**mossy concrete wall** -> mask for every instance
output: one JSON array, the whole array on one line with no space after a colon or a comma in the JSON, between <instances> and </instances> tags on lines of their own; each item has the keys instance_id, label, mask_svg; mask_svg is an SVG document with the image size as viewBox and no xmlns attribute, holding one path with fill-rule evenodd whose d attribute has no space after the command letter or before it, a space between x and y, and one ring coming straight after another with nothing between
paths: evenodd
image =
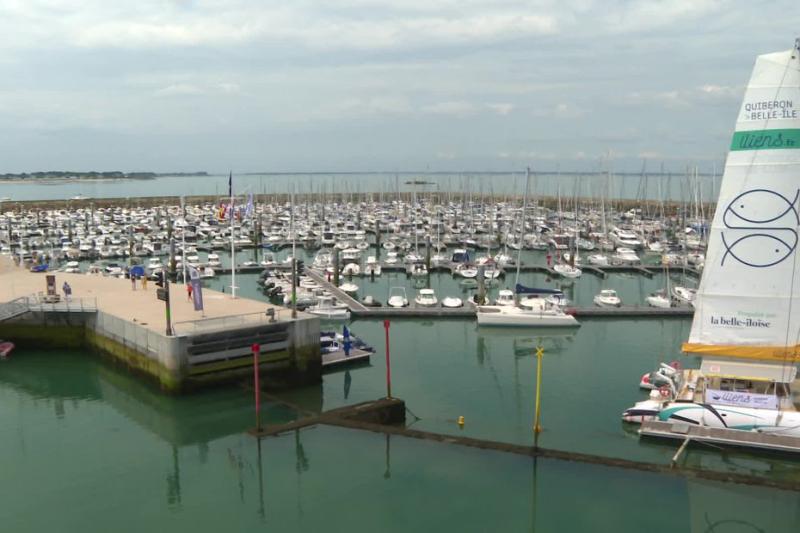
<instances>
[{"instance_id":1,"label":"mossy concrete wall","mask_svg":"<svg viewBox=\"0 0 800 533\"><path fill-rule=\"evenodd\" d=\"M210 370L198 375L192 373L187 354L188 338L181 336L167 337L142 326L99 311L95 313L32 313L0 324L0 338L9 339L22 346L52 349L76 349L87 348L120 362L136 373L154 379L163 390L175 392L201 385L224 382L252 374L252 366L241 360L229 361L222 359ZM271 386L296 386L317 383L321 380L321 359L319 341L319 319L314 318L293 321L285 324L289 334L289 348L263 355L259 370L268 378L264 382Z\"/></svg>"}]
</instances>

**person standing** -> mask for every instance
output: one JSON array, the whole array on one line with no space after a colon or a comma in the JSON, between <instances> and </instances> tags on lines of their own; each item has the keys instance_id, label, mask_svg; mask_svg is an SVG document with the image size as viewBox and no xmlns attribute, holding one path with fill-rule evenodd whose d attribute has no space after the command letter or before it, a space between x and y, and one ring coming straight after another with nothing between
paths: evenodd
<instances>
[{"instance_id":1,"label":"person standing","mask_svg":"<svg viewBox=\"0 0 800 533\"><path fill-rule=\"evenodd\" d=\"M187 295L187 299L188 301L192 301L193 295L193 289L191 283L189 283L186 285Z\"/></svg>"},{"instance_id":2,"label":"person standing","mask_svg":"<svg viewBox=\"0 0 800 533\"><path fill-rule=\"evenodd\" d=\"M142 289L145 290L147 289L147 279L148 281L147 275L143 275L142 278Z\"/></svg>"}]
</instances>

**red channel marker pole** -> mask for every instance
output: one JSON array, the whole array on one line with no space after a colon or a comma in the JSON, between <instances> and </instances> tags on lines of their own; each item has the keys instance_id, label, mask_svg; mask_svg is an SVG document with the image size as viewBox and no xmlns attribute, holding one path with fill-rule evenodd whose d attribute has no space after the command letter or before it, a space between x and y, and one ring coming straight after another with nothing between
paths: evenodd
<instances>
[{"instance_id":1,"label":"red channel marker pole","mask_svg":"<svg viewBox=\"0 0 800 533\"><path fill-rule=\"evenodd\" d=\"M384 320L385 337L386 353L386 370L387 392L387 398L391 398L391 380L390 357L390 349L389 336L390 320Z\"/></svg>"},{"instance_id":2,"label":"red channel marker pole","mask_svg":"<svg viewBox=\"0 0 800 533\"><path fill-rule=\"evenodd\" d=\"M254 392L256 420L256 431L260 431L261 427L260 422L260 394L259 371L259 365L260 345L256 343L251 346L253 355L254 371Z\"/></svg>"}]
</instances>

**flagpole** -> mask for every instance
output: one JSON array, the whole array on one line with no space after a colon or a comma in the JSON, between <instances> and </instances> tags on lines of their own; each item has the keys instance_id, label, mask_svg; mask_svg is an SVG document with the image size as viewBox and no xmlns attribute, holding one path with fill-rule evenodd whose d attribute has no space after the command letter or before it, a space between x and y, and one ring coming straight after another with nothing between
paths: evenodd
<instances>
[{"instance_id":1,"label":"flagpole","mask_svg":"<svg viewBox=\"0 0 800 533\"><path fill-rule=\"evenodd\" d=\"M182 262L183 280L183 284L186 285L187 283L187 258L185 237L186 227L185 204L185 200L183 196L181 196L181 205L183 216L182 241Z\"/></svg>"},{"instance_id":2,"label":"flagpole","mask_svg":"<svg viewBox=\"0 0 800 533\"><path fill-rule=\"evenodd\" d=\"M232 282L231 289L232 299L236 299L236 288L235 275L236 271L235 254L234 229L234 198L232 184L232 172L229 176L230 211L230 218L231 260Z\"/></svg>"}]
</instances>

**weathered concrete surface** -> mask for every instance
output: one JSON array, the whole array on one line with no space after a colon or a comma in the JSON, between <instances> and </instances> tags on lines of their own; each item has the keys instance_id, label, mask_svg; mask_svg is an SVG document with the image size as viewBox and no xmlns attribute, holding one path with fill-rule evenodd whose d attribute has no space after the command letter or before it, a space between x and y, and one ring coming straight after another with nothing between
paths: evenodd
<instances>
[{"instance_id":1,"label":"weathered concrete surface","mask_svg":"<svg viewBox=\"0 0 800 533\"><path fill-rule=\"evenodd\" d=\"M301 312L292 320L290 310L264 302L242 298L233 299L227 294L204 289L204 312L196 312L182 285L170 284L172 320L174 335L167 336L165 304L156 298L156 285L150 281L145 290L139 281L134 291L130 280L95 275L54 273L61 302L53 305L39 304L37 310L0 323L0 337L36 347L59 348L88 347L122 362L131 369L156 379L163 389L173 391L188 387L235 379L252 372L251 343L262 343L261 370L270 372L273 381L281 380L290 385L315 383L321 381L321 362L319 344L319 318ZM35 274L14 265L10 258L0 258L0 304L25 296L45 294L46 279L44 274ZM65 303L61 288L65 280L72 288L71 303ZM261 342L276 330L283 332L282 342ZM276 320L272 321L265 316L267 309L273 309Z\"/></svg>"}]
</instances>

